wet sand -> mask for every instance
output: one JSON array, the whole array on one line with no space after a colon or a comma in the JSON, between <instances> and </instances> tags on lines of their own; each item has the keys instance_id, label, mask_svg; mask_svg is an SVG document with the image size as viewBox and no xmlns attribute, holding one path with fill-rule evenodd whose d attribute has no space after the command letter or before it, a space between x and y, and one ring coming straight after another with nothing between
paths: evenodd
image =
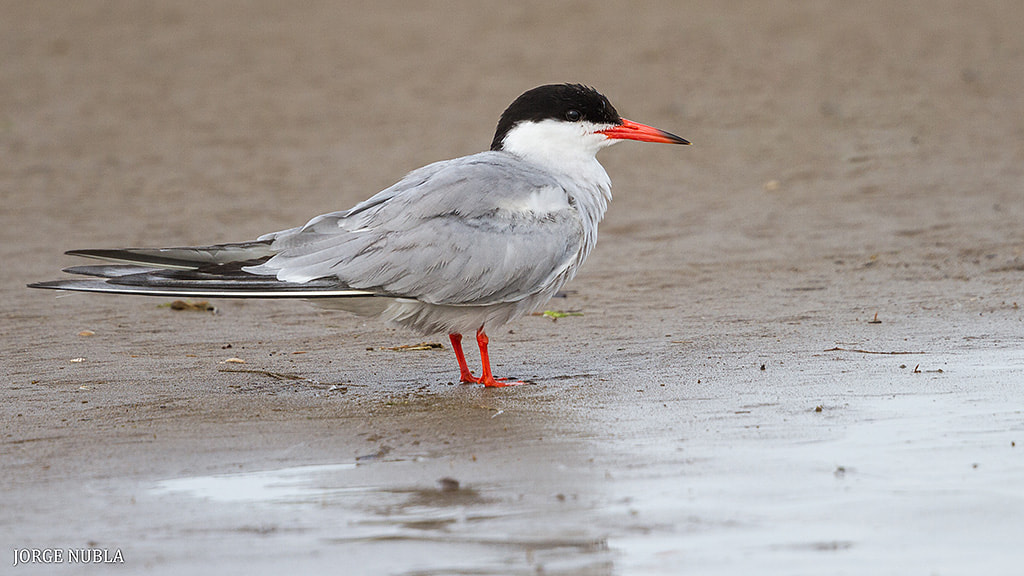
<instances>
[{"instance_id":1,"label":"wet sand","mask_svg":"<svg viewBox=\"0 0 1024 576\"><path fill-rule=\"evenodd\" d=\"M1024 129L1024 8L1015 2L719 3L574 3L366 5L259 3L3 2L0 6L0 308L4 337L0 343L0 565L3 573L282 574L1016 574L1024 560L1019 544L1024 525ZM215 301L216 313L170 310L165 300L31 292L24 284L58 277L68 248L195 244L243 240L355 204L419 165L484 149L503 107L526 88L559 80L590 83L609 96L623 115L690 138L692 147L623 144L600 154L616 193L592 258L553 309L583 313L559 319L526 317L491 335L495 372L536 383L497 391L459 384L451 350L395 351L424 338L297 302ZM12 566L19 550L91 549L122 555L123 563Z\"/></svg>"}]
</instances>

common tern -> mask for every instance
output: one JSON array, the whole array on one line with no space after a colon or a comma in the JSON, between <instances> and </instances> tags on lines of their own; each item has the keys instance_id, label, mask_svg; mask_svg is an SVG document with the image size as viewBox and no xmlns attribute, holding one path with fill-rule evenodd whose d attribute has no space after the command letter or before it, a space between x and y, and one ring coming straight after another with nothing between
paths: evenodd
<instances>
[{"instance_id":1,"label":"common tern","mask_svg":"<svg viewBox=\"0 0 1024 576\"><path fill-rule=\"evenodd\" d=\"M667 132L622 118L606 97L589 87L574 83L539 86L521 95L502 113L489 151L427 165L409 173L397 183L348 210L319 215L302 226L264 235L254 241L195 247L101 249L71 250L67 254L102 260L107 264L70 267L65 272L88 277L29 284L34 288L170 297L310 299L323 306L377 317L424 334L447 333L459 364L461 381L492 387L512 384L491 374L486 331L541 308L575 275L596 243L598 227L611 199L611 180L596 158L596 152L621 140L683 144L689 141ZM462 334L475 331L482 364L480 376L472 375L461 347Z\"/></svg>"}]
</instances>

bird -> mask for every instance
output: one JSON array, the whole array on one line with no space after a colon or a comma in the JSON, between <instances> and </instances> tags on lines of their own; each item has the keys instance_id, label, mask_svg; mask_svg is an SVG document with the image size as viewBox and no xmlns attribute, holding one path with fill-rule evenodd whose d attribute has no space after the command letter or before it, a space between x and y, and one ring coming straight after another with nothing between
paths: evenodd
<instances>
[{"instance_id":1,"label":"bird","mask_svg":"<svg viewBox=\"0 0 1024 576\"><path fill-rule=\"evenodd\" d=\"M495 388L519 383L492 375L487 332L540 308L574 277L597 242L598 227L612 198L610 178L595 156L602 149L623 140L687 145L689 141L668 132L621 117L606 96L589 86L566 83L542 85L522 93L502 112L489 150L431 164L409 172L401 180L351 208L314 217L304 225L259 236L256 240L207 246L69 250L66 254L105 261L98 265L74 266L63 271L78 277L27 285L32 288L169 297L246 298L299 298L326 307L378 318L423 334L447 333L458 363L461 382ZM462 349L462 335L475 332L480 355L481 373L473 375Z\"/></svg>"}]
</instances>

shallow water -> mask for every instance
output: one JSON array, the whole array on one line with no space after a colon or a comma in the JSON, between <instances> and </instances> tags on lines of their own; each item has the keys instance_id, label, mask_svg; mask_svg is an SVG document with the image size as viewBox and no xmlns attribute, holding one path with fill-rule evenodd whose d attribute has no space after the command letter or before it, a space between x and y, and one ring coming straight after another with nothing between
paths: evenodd
<instances>
[{"instance_id":1,"label":"shallow water","mask_svg":"<svg viewBox=\"0 0 1024 576\"><path fill-rule=\"evenodd\" d=\"M579 495L548 494L543 505L534 494L523 494L521 486L493 484L463 485L447 476L430 485L402 481L403 471L417 462L387 461L364 465L354 463L295 467L254 472L171 479L159 482L148 494L165 505L190 507L201 501L208 525L230 524L240 513L259 524L221 531L214 536L225 547L249 547L253 533L258 533L275 553L301 565L308 550L317 550L309 568L323 567L324 557L334 557L348 566L355 561L363 573L414 574L453 574L576 573L611 573L614 555L609 551L605 531L593 524L594 501L580 502ZM396 479L383 485L367 485L359 476L359 466L375 466L376 472ZM181 522L194 526L191 514Z\"/></svg>"},{"instance_id":2,"label":"shallow water","mask_svg":"<svg viewBox=\"0 0 1024 576\"><path fill-rule=\"evenodd\" d=\"M815 574L833 565L841 573L1012 573L1024 512L1024 475L1017 440L1024 437L1024 416L1019 405L1006 403L997 395L958 392L947 375L970 373L963 387L980 378L1013 379L1024 364L1019 352L948 356L929 391L855 395L817 411L800 395L742 404L730 399L694 402L707 416L689 421L651 418L646 403L591 424L623 432L569 440L547 452L510 452L483 464L491 468L486 481L472 481L472 468L425 454L361 458L348 462L168 479L151 486L144 498L161 508L187 512L169 517L166 531L192 531L199 513L210 554L237 549L251 555L253 573L276 573L283 565L313 568L336 562L381 574L679 574L680 569L705 574L746 574L755 565L759 574ZM575 449L583 458L567 457Z\"/></svg>"}]
</instances>

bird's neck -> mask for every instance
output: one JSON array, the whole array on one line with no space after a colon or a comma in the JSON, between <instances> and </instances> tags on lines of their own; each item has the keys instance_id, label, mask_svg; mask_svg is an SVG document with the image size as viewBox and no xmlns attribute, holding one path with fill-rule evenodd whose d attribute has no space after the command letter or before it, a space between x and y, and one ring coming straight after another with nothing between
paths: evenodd
<instances>
[{"instance_id":1,"label":"bird's neck","mask_svg":"<svg viewBox=\"0 0 1024 576\"><path fill-rule=\"evenodd\" d=\"M502 141L501 149L541 167L563 182L563 187L573 196L585 218L592 219L595 226L602 218L611 198L611 184L608 175L596 158L597 151L615 142L598 133L588 132L583 124L547 120L539 122L523 122L511 129Z\"/></svg>"},{"instance_id":2,"label":"bird's neck","mask_svg":"<svg viewBox=\"0 0 1024 576\"><path fill-rule=\"evenodd\" d=\"M546 120L539 122L523 122L512 128L502 140L502 150L540 167L557 179L567 193L570 201L581 216L583 227L583 241L577 265L581 263L596 243L598 224L603 218L611 198L611 184L609 176L596 158L596 152L616 142L588 129L583 123L574 123Z\"/></svg>"},{"instance_id":3,"label":"bird's neck","mask_svg":"<svg viewBox=\"0 0 1024 576\"><path fill-rule=\"evenodd\" d=\"M606 171L593 155L582 157L527 154L519 157L542 168L558 181L569 197L570 202L579 212L587 230L593 230L596 239L597 224L602 220L612 197L610 179Z\"/></svg>"}]
</instances>

